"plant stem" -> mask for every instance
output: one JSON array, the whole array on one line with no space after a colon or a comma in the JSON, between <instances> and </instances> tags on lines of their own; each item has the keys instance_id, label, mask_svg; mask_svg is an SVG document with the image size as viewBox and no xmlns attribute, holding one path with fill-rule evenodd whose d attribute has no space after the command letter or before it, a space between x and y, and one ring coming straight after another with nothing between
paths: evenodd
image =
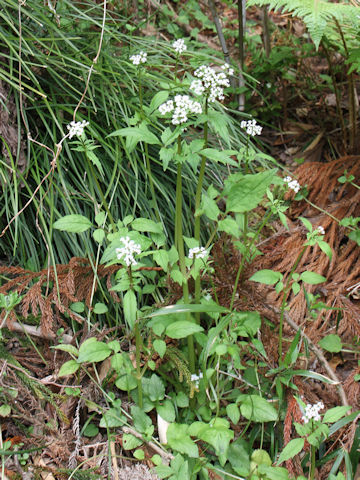
<instances>
[{"instance_id":1,"label":"plant stem","mask_svg":"<svg viewBox=\"0 0 360 480\"><path fill-rule=\"evenodd\" d=\"M315 455L316 451L314 446L312 445L311 444L310 448L311 464L309 473L308 480L314 480L315 470Z\"/></svg>"},{"instance_id":2,"label":"plant stem","mask_svg":"<svg viewBox=\"0 0 360 480\"><path fill-rule=\"evenodd\" d=\"M234 302L240 277L243 268L247 257L247 254L250 252L251 248L255 242L264 226L265 226L272 213L270 209L267 215L265 215L263 220L261 224L248 247L245 253L242 257L241 262L238 269L236 278L234 284L232 296L229 309L230 309L230 312L233 308Z\"/></svg>"},{"instance_id":3,"label":"plant stem","mask_svg":"<svg viewBox=\"0 0 360 480\"><path fill-rule=\"evenodd\" d=\"M298 256L292 268L288 277L286 285L283 291L283 296L280 311L279 335L278 351L279 357L279 366L282 362L282 352L283 330L284 314L286 305L287 295L290 291L292 279L292 275L295 271L301 259L305 252L307 247L305 245L301 251Z\"/></svg>"},{"instance_id":4,"label":"plant stem","mask_svg":"<svg viewBox=\"0 0 360 480\"><path fill-rule=\"evenodd\" d=\"M143 408L143 397L142 386L141 377L142 379L140 364L141 339L139 327L139 321L137 320L135 324L135 330L136 352L136 373L138 392L138 404L140 408Z\"/></svg>"},{"instance_id":5,"label":"plant stem","mask_svg":"<svg viewBox=\"0 0 360 480\"><path fill-rule=\"evenodd\" d=\"M204 176L206 163L206 158L204 154L201 159L201 163L200 168L198 181L195 198L195 214L200 207L202 190ZM195 303L200 304L201 284L200 273L195 280ZM194 236L196 241L200 242L200 215L195 215L195 223ZM204 148L207 148L208 142L208 123L207 118L204 127ZM205 114L207 117L208 111L208 100L206 97L205 106ZM200 314L196 314L196 319L199 324Z\"/></svg>"},{"instance_id":6,"label":"plant stem","mask_svg":"<svg viewBox=\"0 0 360 480\"><path fill-rule=\"evenodd\" d=\"M175 219L175 229L176 235L175 244L178 250L180 270L183 276L183 299L185 304L189 304L189 293L188 282L186 274L185 256L183 235L182 228L182 164L178 162L177 169L176 196ZM195 359L194 340L192 334L186 338L188 338L188 343L189 365L191 373L195 373ZM178 150L177 152L180 156L181 150L181 138L179 135L178 140ZM186 315L188 321L192 321L188 312Z\"/></svg>"}]
</instances>

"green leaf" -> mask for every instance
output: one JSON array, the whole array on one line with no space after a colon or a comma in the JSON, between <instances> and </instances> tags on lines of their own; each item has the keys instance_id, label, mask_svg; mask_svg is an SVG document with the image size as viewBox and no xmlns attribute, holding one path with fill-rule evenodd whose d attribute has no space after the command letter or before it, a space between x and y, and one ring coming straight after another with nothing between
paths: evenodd
<instances>
[{"instance_id":1,"label":"green leaf","mask_svg":"<svg viewBox=\"0 0 360 480\"><path fill-rule=\"evenodd\" d=\"M300 276L301 280L306 283L311 284L313 285L318 284L325 282L326 282L327 279L321 275L314 272L308 271L304 271Z\"/></svg>"},{"instance_id":2,"label":"green leaf","mask_svg":"<svg viewBox=\"0 0 360 480\"><path fill-rule=\"evenodd\" d=\"M200 153L207 158L213 161L223 163L226 165L231 165L236 167L238 166L238 162L232 159L230 155L236 155L238 152L234 150L227 150L219 151L215 149L209 148L204 148Z\"/></svg>"},{"instance_id":3,"label":"green leaf","mask_svg":"<svg viewBox=\"0 0 360 480\"><path fill-rule=\"evenodd\" d=\"M295 456L303 449L305 441L303 438L298 438L291 440L285 447L282 451L276 464L280 464L285 461Z\"/></svg>"},{"instance_id":4,"label":"green leaf","mask_svg":"<svg viewBox=\"0 0 360 480\"><path fill-rule=\"evenodd\" d=\"M345 414L351 410L351 406L337 406L327 410L323 418L323 422L326 423L334 423L336 422L345 416Z\"/></svg>"},{"instance_id":5,"label":"green leaf","mask_svg":"<svg viewBox=\"0 0 360 480\"><path fill-rule=\"evenodd\" d=\"M360 246L360 229L356 229L355 231L351 231L348 235L349 239L357 243L358 246Z\"/></svg>"},{"instance_id":6,"label":"green leaf","mask_svg":"<svg viewBox=\"0 0 360 480\"><path fill-rule=\"evenodd\" d=\"M171 423L168 428L167 433L167 440L170 447L175 450L179 452L187 455L193 458L198 458L199 455L197 446L188 433L188 426L183 424Z\"/></svg>"},{"instance_id":7,"label":"green leaf","mask_svg":"<svg viewBox=\"0 0 360 480\"><path fill-rule=\"evenodd\" d=\"M111 364L111 366L117 373L121 372L123 365L124 365L123 354L119 353L117 353L113 355L110 360Z\"/></svg>"},{"instance_id":8,"label":"green leaf","mask_svg":"<svg viewBox=\"0 0 360 480\"><path fill-rule=\"evenodd\" d=\"M73 233L80 233L85 231L92 227L92 223L85 217L81 215L77 214L70 214L72 215L67 215L54 222L53 227L56 229Z\"/></svg>"},{"instance_id":9,"label":"green leaf","mask_svg":"<svg viewBox=\"0 0 360 480\"><path fill-rule=\"evenodd\" d=\"M167 400L164 400L162 404L158 405L156 409L158 414L166 421L170 423L175 422L176 415L175 413L175 409L173 404L170 400L166 399Z\"/></svg>"},{"instance_id":10,"label":"green leaf","mask_svg":"<svg viewBox=\"0 0 360 480\"><path fill-rule=\"evenodd\" d=\"M309 232L312 232L313 227L311 222L307 219L303 217L299 217L300 219L303 223Z\"/></svg>"},{"instance_id":11,"label":"green leaf","mask_svg":"<svg viewBox=\"0 0 360 480\"><path fill-rule=\"evenodd\" d=\"M11 412L11 406L7 404L4 404L0 406L0 417L8 417Z\"/></svg>"},{"instance_id":12,"label":"green leaf","mask_svg":"<svg viewBox=\"0 0 360 480\"><path fill-rule=\"evenodd\" d=\"M145 142L149 144L154 144L161 145L160 140L151 132L149 130L146 125L143 123L136 127L129 127L120 129L113 132L106 137L120 136L129 137L134 141L135 145L133 143L132 145L134 149L138 142Z\"/></svg>"},{"instance_id":13,"label":"green leaf","mask_svg":"<svg viewBox=\"0 0 360 480\"><path fill-rule=\"evenodd\" d=\"M327 351L335 353L340 352L343 346L341 340L339 336L334 334L329 334L323 338L318 342L321 347Z\"/></svg>"},{"instance_id":14,"label":"green leaf","mask_svg":"<svg viewBox=\"0 0 360 480\"><path fill-rule=\"evenodd\" d=\"M135 230L143 232L160 233L164 232L161 223L157 223L152 220L144 218L136 218L132 223L131 227Z\"/></svg>"},{"instance_id":15,"label":"green leaf","mask_svg":"<svg viewBox=\"0 0 360 480\"><path fill-rule=\"evenodd\" d=\"M169 256L167 251L162 249L158 250L153 253L153 258L156 263L166 272L168 268L169 260Z\"/></svg>"},{"instance_id":16,"label":"green leaf","mask_svg":"<svg viewBox=\"0 0 360 480\"><path fill-rule=\"evenodd\" d=\"M155 374L151 374L153 375L149 378L143 378L143 388L145 395L147 395L152 402L157 402L163 399L165 395L165 387L163 382L161 378Z\"/></svg>"},{"instance_id":17,"label":"green leaf","mask_svg":"<svg viewBox=\"0 0 360 480\"><path fill-rule=\"evenodd\" d=\"M131 434L128 434L124 433L122 439L122 445L125 451L126 450L132 450L142 445L143 441L140 439Z\"/></svg>"},{"instance_id":18,"label":"green leaf","mask_svg":"<svg viewBox=\"0 0 360 480\"><path fill-rule=\"evenodd\" d=\"M103 229L96 229L93 233L92 235L95 241L100 244L102 243L105 237L105 233Z\"/></svg>"},{"instance_id":19,"label":"green leaf","mask_svg":"<svg viewBox=\"0 0 360 480\"><path fill-rule=\"evenodd\" d=\"M85 305L84 302L75 302L70 305L70 309L76 313L83 313L85 309Z\"/></svg>"},{"instance_id":20,"label":"green leaf","mask_svg":"<svg viewBox=\"0 0 360 480\"><path fill-rule=\"evenodd\" d=\"M137 383L136 379L132 374L128 373L124 375L119 377L115 382L116 387L123 391L129 391L133 390L137 387Z\"/></svg>"},{"instance_id":21,"label":"green leaf","mask_svg":"<svg viewBox=\"0 0 360 480\"><path fill-rule=\"evenodd\" d=\"M125 293L123 300L124 317L130 329L133 330L135 325L136 320L137 306L137 302L135 294L133 290L130 290Z\"/></svg>"},{"instance_id":22,"label":"green leaf","mask_svg":"<svg viewBox=\"0 0 360 480\"><path fill-rule=\"evenodd\" d=\"M127 418L122 414L119 408L110 408L110 409L106 411L100 421L100 422L99 426L103 428L115 428L124 426L127 422Z\"/></svg>"},{"instance_id":23,"label":"green leaf","mask_svg":"<svg viewBox=\"0 0 360 480\"><path fill-rule=\"evenodd\" d=\"M168 477L174 473L172 468L170 466L164 465L159 465L155 467L155 471L157 475L160 479L163 479Z\"/></svg>"},{"instance_id":24,"label":"green leaf","mask_svg":"<svg viewBox=\"0 0 360 480\"><path fill-rule=\"evenodd\" d=\"M64 351L77 357L78 355L78 350L75 346L67 344L59 344L59 345L51 347L52 348Z\"/></svg>"},{"instance_id":25,"label":"green leaf","mask_svg":"<svg viewBox=\"0 0 360 480\"><path fill-rule=\"evenodd\" d=\"M254 209L261 201L268 187L274 182L275 170L269 170L267 171L249 175L245 175L240 178L234 183L229 182L231 186L228 190L228 196L226 206L227 212L238 212L236 213L246 212Z\"/></svg>"},{"instance_id":26,"label":"green leaf","mask_svg":"<svg viewBox=\"0 0 360 480\"><path fill-rule=\"evenodd\" d=\"M112 351L107 344L98 341L94 338L91 338L84 341L81 345L79 349L79 355L77 361L78 363L93 362L98 362L102 361L110 355Z\"/></svg>"},{"instance_id":27,"label":"green leaf","mask_svg":"<svg viewBox=\"0 0 360 480\"><path fill-rule=\"evenodd\" d=\"M93 311L93 313L98 314L103 314L108 312L108 310L107 306L103 303L98 302L98 303L95 304Z\"/></svg>"},{"instance_id":28,"label":"green leaf","mask_svg":"<svg viewBox=\"0 0 360 480\"><path fill-rule=\"evenodd\" d=\"M272 285L278 282L278 281L282 280L283 275L279 272L267 269L264 269L257 272L253 275L251 276L249 280L254 281L259 283L263 283L268 285Z\"/></svg>"},{"instance_id":29,"label":"green leaf","mask_svg":"<svg viewBox=\"0 0 360 480\"><path fill-rule=\"evenodd\" d=\"M152 99L150 104L149 107L150 112L152 112L155 110L168 99L169 93L168 91L164 90L157 92Z\"/></svg>"},{"instance_id":30,"label":"green leaf","mask_svg":"<svg viewBox=\"0 0 360 480\"><path fill-rule=\"evenodd\" d=\"M156 316L160 316L172 314L183 313L208 313L213 312L222 313L226 313L229 311L224 307L219 306L216 304L178 304L174 305L170 305L162 308L144 316L143 318L151 318Z\"/></svg>"},{"instance_id":31,"label":"green leaf","mask_svg":"<svg viewBox=\"0 0 360 480\"><path fill-rule=\"evenodd\" d=\"M75 360L71 360L66 362L65 362L60 369L59 373L58 374L59 377L64 376L71 375L77 371L80 367L79 362L78 364Z\"/></svg>"},{"instance_id":32,"label":"green leaf","mask_svg":"<svg viewBox=\"0 0 360 480\"><path fill-rule=\"evenodd\" d=\"M140 449L136 449L138 450L135 450L133 454L134 458L135 458L139 460L144 460L145 456L144 450Z\"/></svg>"},{"instance_id":33,"label":"green leaf","mask_svg":"<svg viewBox=\"0 0 360 480\"><path fill-rule=\"evenodd\" d=\"M230 235L237 237L239 236L239 226L236 221L232 218L228 216L224 220L220 220L218 223L218 229L219 231L223 231L229 234Z\"/></svg>"},{"instance_id":34,"label":"green leaf","mask_svg":"<svg viewBox=\"0 0 360 480\"><path fill-rule=\"evenodd\" d=\"M166 329L166 335L171 338L176 339L184 338L195 333L200 332L204 330L201 326L195 323L183 320L185 321L177 321L169 325Z\"/></svg>"},{"instance_id":35,"label":"green leaf","mask_svg":"<svg viewBox=\"0 0 360 480\"><path fill-rule=\"evenodd\" d=\"M85 428L83 432L83 436L84 435L87 437L92 437L96 436L99 432L99 428L94 424L93 423L89 423Z\"/></svg>"},{"instance_id":36,"label":"green leaf","mask_svg":"<svg viewBox=\"0 0 360 480\"><path fill-rule=\"evenodd\" d=\"M227 452L227 456L230 463L235 472L239 475L245 477L249 476L250 470L250 462L247 443L243 440L239 438L230 444Z\"/></svg>"},{"instance_id":37,"label":"green leaf","mask_svg":"<svg viewBox=\"0 0 360 480\"><path fill-rule=\"evenodd\" d=\"M227 415L230 419L233 424L236 425L240 419L240 412L238 406L234 403L230 404L229 403L226 407L226 411Z\"/></svg>"},{"instance_id":38,"label":"green leaf","mask_svg":"<svg viewBox=\"0 0 360 480\"><path fill-rule=\"evenodd\" d=\"M326 242L322 240L318 240L317 242L321 250L328 256L331 261L332 258L332 251L330 245Z\"/></svg>"},{"instance_id":39,"label":"green leaf","mask_svg":"<svg viewBox=\"0 0 360 480\"><path fill-rule=\"evenodd\" d=\"M158 353L161 358L163 358L166 351L167 345L166 347L166 342L160 339L156 339L153 343L154 350Z\"/></svg>"},{"instance_id":40,"label":"green leaf","mask_svg":"<svg viewBox=\"0 0 360 480\"><path fill-rule=\"evenodd\" d=\"M275 408L267 401L263 398L257 395L243 395L238 398L241 404L240 407L241 414L247 419L256 422L265 422L276 421L278 417L278 414Z\"/></svg>"},{"instance_id":41,"label":"green leaf","mask_svg":"<svg viewBox=\"0 0 360 480\"><path fill-rule=\"evenodd\" d=\"M153 427L151 419L141 408L134 404L131 408L131 416L133 420L134 423L134 427L138 432L148 434L148 433Z\"/></svg>"}]
</instances>

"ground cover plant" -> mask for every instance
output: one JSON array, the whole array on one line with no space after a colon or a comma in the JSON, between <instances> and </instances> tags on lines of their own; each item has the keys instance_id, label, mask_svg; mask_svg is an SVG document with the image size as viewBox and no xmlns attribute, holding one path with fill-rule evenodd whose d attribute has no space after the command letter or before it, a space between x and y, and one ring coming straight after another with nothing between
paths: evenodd
<instances>
[{"instance_id":1,"label":"ground cover plant","mask_svg":"<svg viewBox=\"0 0 360 480\"><path fill-rule=\"evenodd\" d=\"M156 6L135 2L18 2L7 0L0 15L1 55L1 180L2 184L0 290L0 436L1 478L216 479L357 479L359 459L359 276L359 157L356 153L356 100L359 61L353 37L358 23L356 5L308 2L301 9L297 2L249 2L247 30L243 28L242 2L209 2L212 17L201 2L165 2ZM324 92L335 97L331 118L337 123L336 134L314 157L309 156L325 137L298 120L300 97L306 106ZM285 43L269 48L281 35L282 12L267 12L266 5L297 14L310 35L309 42L287 30ZM279 143L273 143L274 132L287 136L287 122L316 137L289 155L288 147L278 156ZM326 59L328 72L317 87L294 74L292 44L297 51L299 73L307 63ZM330 65L339 37L341 62L336 69ZM341 96L348 91L348 108L342 107ZM264 50L259 41L259 28L264 40Z\"/></svg>"}]
</instances>

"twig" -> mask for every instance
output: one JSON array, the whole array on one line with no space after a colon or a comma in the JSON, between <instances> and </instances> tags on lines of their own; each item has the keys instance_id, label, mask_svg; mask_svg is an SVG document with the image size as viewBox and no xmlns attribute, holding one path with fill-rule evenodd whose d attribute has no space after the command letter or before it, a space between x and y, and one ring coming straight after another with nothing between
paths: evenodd
<instances>
[{"instance_id":1,"label":"twig","mask_svg":"<svg viewBox=\"0 0 360 480\"><path fill-rule=\"evenodd\" d=\"M155 451L162 457L164 461L168 463L173 459L174 459L174 455L165 451L155 444L154 442L150 441L145 441L142 435L135 430L130 427L125 427L125 425L122 429L124 433L128 433L144 441Z\"/></svg>"},{"instance_id":2,"label":"twig","mask_svg":"<svg viewBox=\"0 0 360 480\"><path fill-rule=\"evenodd\" d=\"M40 327L30 326L32 325L21 324L17 322L13 322L11 325L10 331L11 330L23 333L25 332L30 335L46 339L51 340L55 339L49 334L45 334L42 332ZM64 344L71 344L73 340L72 336L67 334L63 334L61 338L62 338Z\"/></svg>"}]
</instances>

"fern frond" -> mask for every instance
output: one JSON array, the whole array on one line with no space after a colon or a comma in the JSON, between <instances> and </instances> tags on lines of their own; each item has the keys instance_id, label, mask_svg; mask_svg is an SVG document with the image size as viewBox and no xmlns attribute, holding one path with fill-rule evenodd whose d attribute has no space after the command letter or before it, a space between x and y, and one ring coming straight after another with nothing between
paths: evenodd
<instances>
[{"instance_id":1,"label":"fern frond","mask_svg":"<svg viewBox=\"0 0 360 480\"><path fill-rule=\"evenodd\" d=\"M334 3L324 0L247 0L247 5L251 6L255 5L262 6L268 5L270 9L278 10L282 8L290 13L294 16L301 18L307 27L309 33L317 49L323 37L328 24L334 19L341 23L345 21L353 21L354 16L359 15L359 9L350 5Z\"/></svg>"}]
</instances>

